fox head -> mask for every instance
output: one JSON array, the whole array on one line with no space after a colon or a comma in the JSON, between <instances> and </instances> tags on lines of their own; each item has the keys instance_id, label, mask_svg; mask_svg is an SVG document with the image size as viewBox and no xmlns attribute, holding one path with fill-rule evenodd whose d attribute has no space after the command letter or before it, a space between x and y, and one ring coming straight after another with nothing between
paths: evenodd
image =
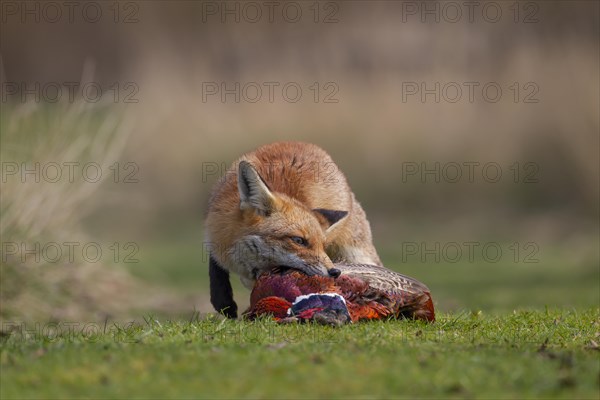
<instances>
[{"instance_id":1,"label":"fox head","mask_svg":"<svg viewBox=\"0 0 600 400\"><path fill-rule=\"evenodd\" d=\"M325 251L326 232L347 215L346 211L318 209L312 210L298 200L284 194L272 191L252 165L246 161L240 161L238 169L238 188L240 199L240 207L244 221L240 240L234 247L236 252L236 261L251 269L254 280L262 272L277 267L289 268L301 271L309 275L338 276L341 272L336 269Z\"/></svg>"}]
</instances>

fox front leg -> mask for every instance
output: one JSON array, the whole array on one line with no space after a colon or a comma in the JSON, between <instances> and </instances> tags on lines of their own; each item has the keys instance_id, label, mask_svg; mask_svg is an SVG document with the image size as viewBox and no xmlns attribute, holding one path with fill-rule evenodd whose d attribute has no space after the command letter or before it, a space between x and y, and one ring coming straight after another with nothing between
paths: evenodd
<instances>
[{"instance_id":1,"label":"fox front leg","mask_svg":"<svg viewBox=\"0 0 600 400\"><path fill-rule=\"evenodd\" d=\"M237 305L233 298L233 292L228 271L221 267L211 255L209 262L210 294L211 303L216 310L227 317L233 319L237 318Z\"/></svg>"}]
</instances>

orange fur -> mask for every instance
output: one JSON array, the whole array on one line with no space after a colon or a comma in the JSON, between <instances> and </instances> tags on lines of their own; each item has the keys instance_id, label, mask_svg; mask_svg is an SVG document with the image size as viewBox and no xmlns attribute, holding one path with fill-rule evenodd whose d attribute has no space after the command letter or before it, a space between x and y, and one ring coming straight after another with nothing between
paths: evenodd
<instances>
[{"instance_id":1,"label":"orange fur","mask_svg":"<svg viewBox=\"0 0 600 400\"><path fill-rule=\"evenodd\" d=\"M205 223L207 240L211 255L222 268L240 275L244 284L250 289L258 274L278 265L291 266L305 264L313 267L318 275L333 267L332 261L382 265L372 242L370 227L364 212L351 191L344 176L324 150L312 144L293 142L280 142L263 146L237 160L216 185L212 194ZM239 188L240 172L238 167L243 160L249 162L267 188L255 202L268 203L268 212L247 204L240 206L243 201ZM315 209L333 210L347 212L346 216L332 225L327 218ZM303 247L289 240L294 236L307 239L308 245ZM252 188L261 187L260 182L253 181L250 173L248 179Z\"/></svg>"}]
</instances>

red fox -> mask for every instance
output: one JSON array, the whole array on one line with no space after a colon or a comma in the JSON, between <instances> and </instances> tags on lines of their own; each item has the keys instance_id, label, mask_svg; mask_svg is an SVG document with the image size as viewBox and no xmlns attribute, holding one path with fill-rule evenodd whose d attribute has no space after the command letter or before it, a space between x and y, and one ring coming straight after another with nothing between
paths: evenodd
<instances>
[{"instance_id":1,"label":"red fox","mask_svg":"<svg viewBox=\"0 0 600 400\"><path fill-rule=\"evenodd\" d=\"M209 203L205 224L206 246L210 253L209 268L211 302L215 309L230 318L238 318L228 271L239 274L244 285L251 289L258 275L275 267L299 270L309 275L339 276L340 271L334 267L334 262L382 265L373 243L370 226L365 213L350 189L345 178L327 153L316 145L297 142L277 142L260 147L254 151L245 154L236 161L214 187Z\"/></svg>"}]
</instances>

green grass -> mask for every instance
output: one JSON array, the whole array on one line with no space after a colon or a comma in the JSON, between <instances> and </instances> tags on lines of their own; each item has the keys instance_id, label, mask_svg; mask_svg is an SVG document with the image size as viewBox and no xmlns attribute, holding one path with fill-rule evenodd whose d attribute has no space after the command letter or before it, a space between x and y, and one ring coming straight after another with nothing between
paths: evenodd
<instances>
[{"instance_id":1,"label":"green grass","mask_svg":"<svg viewBox=\"0 0 600 400\"><path fill-rule=\"evenodd\" d=\"M266 319L255 322L223 321L213 317L184 321L160 323L149 318L146 324L118 328L114 326L88 326L81 334L81 329L61 329L62 336L29 326L30 333L24 336L17 330L3 336L0 353L2 398L192 398L376 398L387 397L530 398L598 398L600 381L600 353L594 343L600 341L600 308L573 310L520 311L498 315L475 313L442 314L435 324L399 320L356 324L339 328L311 325L279 325Z\"/></svg>"}]
</instances>

